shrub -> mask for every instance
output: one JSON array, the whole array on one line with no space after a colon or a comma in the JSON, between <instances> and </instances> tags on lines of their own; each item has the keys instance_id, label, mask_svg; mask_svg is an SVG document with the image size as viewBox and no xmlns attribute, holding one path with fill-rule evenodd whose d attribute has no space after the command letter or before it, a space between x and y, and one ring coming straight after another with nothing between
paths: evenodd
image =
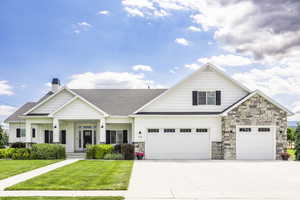
<instances>
[{"instance_id":1,"label":"shrub","mask_svg":"<svg viewBox=\"0 0 300 200\"><path fill-rule=\"evenodd\" d=\"M89 159L94 159L95 157L95 145L87 145L86 152L86 158Z\"/></svg>"},{"instance_id":2,"label":"shrub","mask_svg":"<svg viewBox=\"0 0 300 200\"><path fill-rule=\"evenodd\" d=\"M94 158L97 159L103 159L106 154L114 152L113 151L113 145L107 144L98 144L100 145L95 145L95 154Z\"/></svg>"},{"instance_id":3,"label":"shrub","mask_svg":"<svg viewBox=\"0 0 300 200\"><path fill-rule=\"evenodd\" d=\"M122 144L121 147L121 151L123 155L125 160L133 160L134 158L134 145L132 144Z\"/></svg>"},{"instance_id":4,"label":"shrub","mask_svg":"<svg viewBox=\"0 0 300 200\"><path fill-rule=\"evenodd\" d=\"M18 148L12 153L12 157L10 157L14 160L26 160L30 159L30 149L24 148Z\"/></svg>"},{"instance_id":5,"label":"shrub","mask_svg":"<svg viewBox=\"0 0 300 200\"><path fill-rule=\"evenodd\" d=\"M116 153L121 153L121 144L116 144L115 146L114 144L114 148L113 152Z\"/></svg>"},{"instance_id":6,"label":"shrub","mask_svg":"<svg viewBox=\"0 0 300 200\"><path fill-rule=\"evenodd\" d=\"M5 157L5 155L6 149L0 149L0 159L4 159Z\"/></svg>"},{"instance_id":7,"label":"shrub","mask_svg":"<svg viewBox=\"0 0 300 200\"><path fill-rule=\"evenodd\" d=\"M12 157L14 153L16 150L15 148L7 148L6 150L5 148L4 154L4 158L7 159L12 159Z\"/></svg>"},{"instance_id":8,"label":"shrub","mask_svg":"<svg viewBox=\"0 0 300 200\"><path fill-rule=\"evenodd\" d=\"M103 159L106 154L110 154L113 153L114 148L113 145L107 144L99 144L97 145L88 145L87 148L87 152L86 157L89 159Z\"/></svg>"},{"instance_id":9,"label":"shrub","mask_svg":"<svg viewBox=\"0 0 300 200\"><path fill-rule=\"evenodd\" d=\"M26 144L21 142L16 142L14 143L13 143L10 145L12 149L13 148L25 148L26 146Z\"/></svg>"},{"instance_id":10,"label":"shrub","mask_svg":"<svg viewBox=\"0 0 300 200\"><path fill-rule=\"evenodd\" d=\"M32 144L31 155L31 159L48 159L46 160L55 159L63 159L66 157L65 148L64 146L57 144L34 144L33 146Z\"/></svg>"},{"instance_id":11,"label":"shrub","mask_svg":"<svg viewBox=\"0 0 300 200\"><path fill-rule=\"evenodd\" d=\"M104 160L123 160L124 158L122 154L118 153L109 153L104 156Z\"/></svg>"},{"instance_id":12,"label":"shrub","mask_svg":"<svg viewBox=\"0 0 300 200\"><path fill-rule=\"evenodd\" d=\"M299 161L300 159L300 123L298 123L295 133L295 159Z\"/></svg>"}]
</instances>

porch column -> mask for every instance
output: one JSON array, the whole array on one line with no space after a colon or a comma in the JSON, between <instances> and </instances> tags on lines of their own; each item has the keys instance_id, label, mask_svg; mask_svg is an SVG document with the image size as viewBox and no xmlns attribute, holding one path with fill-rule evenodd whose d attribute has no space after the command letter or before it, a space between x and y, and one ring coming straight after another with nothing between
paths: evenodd
<instances>
[{"instance_id":1,"label":"porch column","mask_svg":"<svg viewBox=\"0 0 300 200\"><path fill-rule=\"evenodd\" d=\"M59 131L60 129L59 124L59 120L56 118L54 118L53 121L53 143L58 143L60 142Z\"/></svg>"},{"instance_id":2,"label":"porch column","mask_svg":"<svg viewBox=\"0 0 300 200\"><path fill-rule=\"evenodd\" d=\"M31 121L27 119L26 118L25 127L25 132L26 130L25 135L26 133L25 139L25 143L27 143L27 147L29 147L31 142L32 142L31 127Z\"/></svg>"},{"instance_id":3,"label":"porch column","mask_svg":"<svg viewBox=\"0 0 300 200\"><path fill-rule=\"evenodd\" d=\"M99 130L100 128L99 134L100 132L100 144L105 144L106 142L106 123L105 118L101 118L100 121Z\"/></svg>"}]
</instances>

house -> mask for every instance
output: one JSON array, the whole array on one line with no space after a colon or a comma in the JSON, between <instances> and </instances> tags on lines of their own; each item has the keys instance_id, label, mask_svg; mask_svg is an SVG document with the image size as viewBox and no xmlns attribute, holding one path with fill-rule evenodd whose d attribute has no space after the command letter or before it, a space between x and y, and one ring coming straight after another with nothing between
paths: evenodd
<instances>
[{"instance_id":1,"label":"house","mask_svg":"<svg viewBox=\"0 0 300 200\"><path fill-rule=\"evenodd\" d=\"M65 145L67 152L81 152L85 150L87 144L99 144L104 143L111 144L134 143L137 151L145 152L145 159L279 159L287 144L286 136L287 122L287 116L292 115L290 111L260 91L251 91L227 75L212 64L206 64L170 89L71 89L60 86L59 79L52 79L52 90L37 102L28 102L6 119L5 123L9 123L9 142L24 142L29 145L33 143L59 143Z\"/></svg>"}]
</instances>

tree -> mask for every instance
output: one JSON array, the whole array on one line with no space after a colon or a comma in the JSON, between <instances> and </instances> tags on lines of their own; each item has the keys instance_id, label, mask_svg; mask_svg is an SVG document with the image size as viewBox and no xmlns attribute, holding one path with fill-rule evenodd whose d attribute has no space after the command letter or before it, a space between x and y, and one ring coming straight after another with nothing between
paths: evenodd
<instances>
[{"instance_id":1,"label":"tree","mask_svg":"<svg viewBox=\"0 0 300 200\"><path fill-rule=\"evenodd\" d=\"M8 143L8 137L1 125L0 126L0 148L4 148Z\"/></svg>"},{"instance_id":2,"label":"tree","mask_svg":"<svg viewBox=\"0 0 300 200\"><path fill-rule=\"evenodd\" d=\"M295 133L295 152L296 160L300 160L300 123L298 123Z\"/></svg>"},{"instance_id":3,"label":"tree","mask_svg":"<svg viewBox=\"0 0 300 200\"><path fill-rule=\"evenodd\" d=\"M287 139L289 146L288 144L289 148L291 148L293 143L295 142L295 130L292 128L288 128L287 131Z\"/></svg>"}]
</instances>

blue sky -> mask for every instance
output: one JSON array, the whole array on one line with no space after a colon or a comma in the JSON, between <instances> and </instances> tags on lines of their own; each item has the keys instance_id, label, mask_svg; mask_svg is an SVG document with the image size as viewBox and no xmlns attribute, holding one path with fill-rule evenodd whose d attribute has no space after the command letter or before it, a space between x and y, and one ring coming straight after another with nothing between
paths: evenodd
<instances>
[{"instance_id":1,"label":"blue sky","mask_svg":"<svg viewBox=\"0 0 300 200\"><path fill-rule=\"evenodd\" d=\"M51 88L47 85L53 77L58 77L62 83L71 87L82 88L94 88L109 87L114 88L127 87L131 88L146 87L170 87L207 61L211 62L219 66L229 74L252 89L259 88L295 112L299 107L297 103L300 98L300 88L293 72L300 51L297 45L290 49L286 49L286 44L297 39L298 29L292 30L285 26L286 33L278 33L275 29L278 25L270 23L261 23L266 17L263 11L265 5L256 2L246 3L242 1L236 1L226 4L216 0L216 5L211 5L198 0L185 1L181 0L165 0L161 1L153 0L113 0L109 1L93 0L57 0L45 1L29 0L25 1L9 0L1 2L0 16L0 122L6 118L16 108L29 101L35 101ZM282 9L280 3L268 17L280 17L276 9ZM241 22L250 14L254 14L252 20L258 23ZM265 38L274 39L275 43L267 42ZM276 43L276 53L270 51ZM249 35L253 37L253 41L247 41ZM260 36L256 35L257 30L261 30ZM288 39L281 39L288 35ZM230 29L235 26L235 31ZM239 12L240 6L243 12ZM235 21L240 18L240 22ZM271 32L265 30L275 30Z\"/></svg>"}]
</instances>

